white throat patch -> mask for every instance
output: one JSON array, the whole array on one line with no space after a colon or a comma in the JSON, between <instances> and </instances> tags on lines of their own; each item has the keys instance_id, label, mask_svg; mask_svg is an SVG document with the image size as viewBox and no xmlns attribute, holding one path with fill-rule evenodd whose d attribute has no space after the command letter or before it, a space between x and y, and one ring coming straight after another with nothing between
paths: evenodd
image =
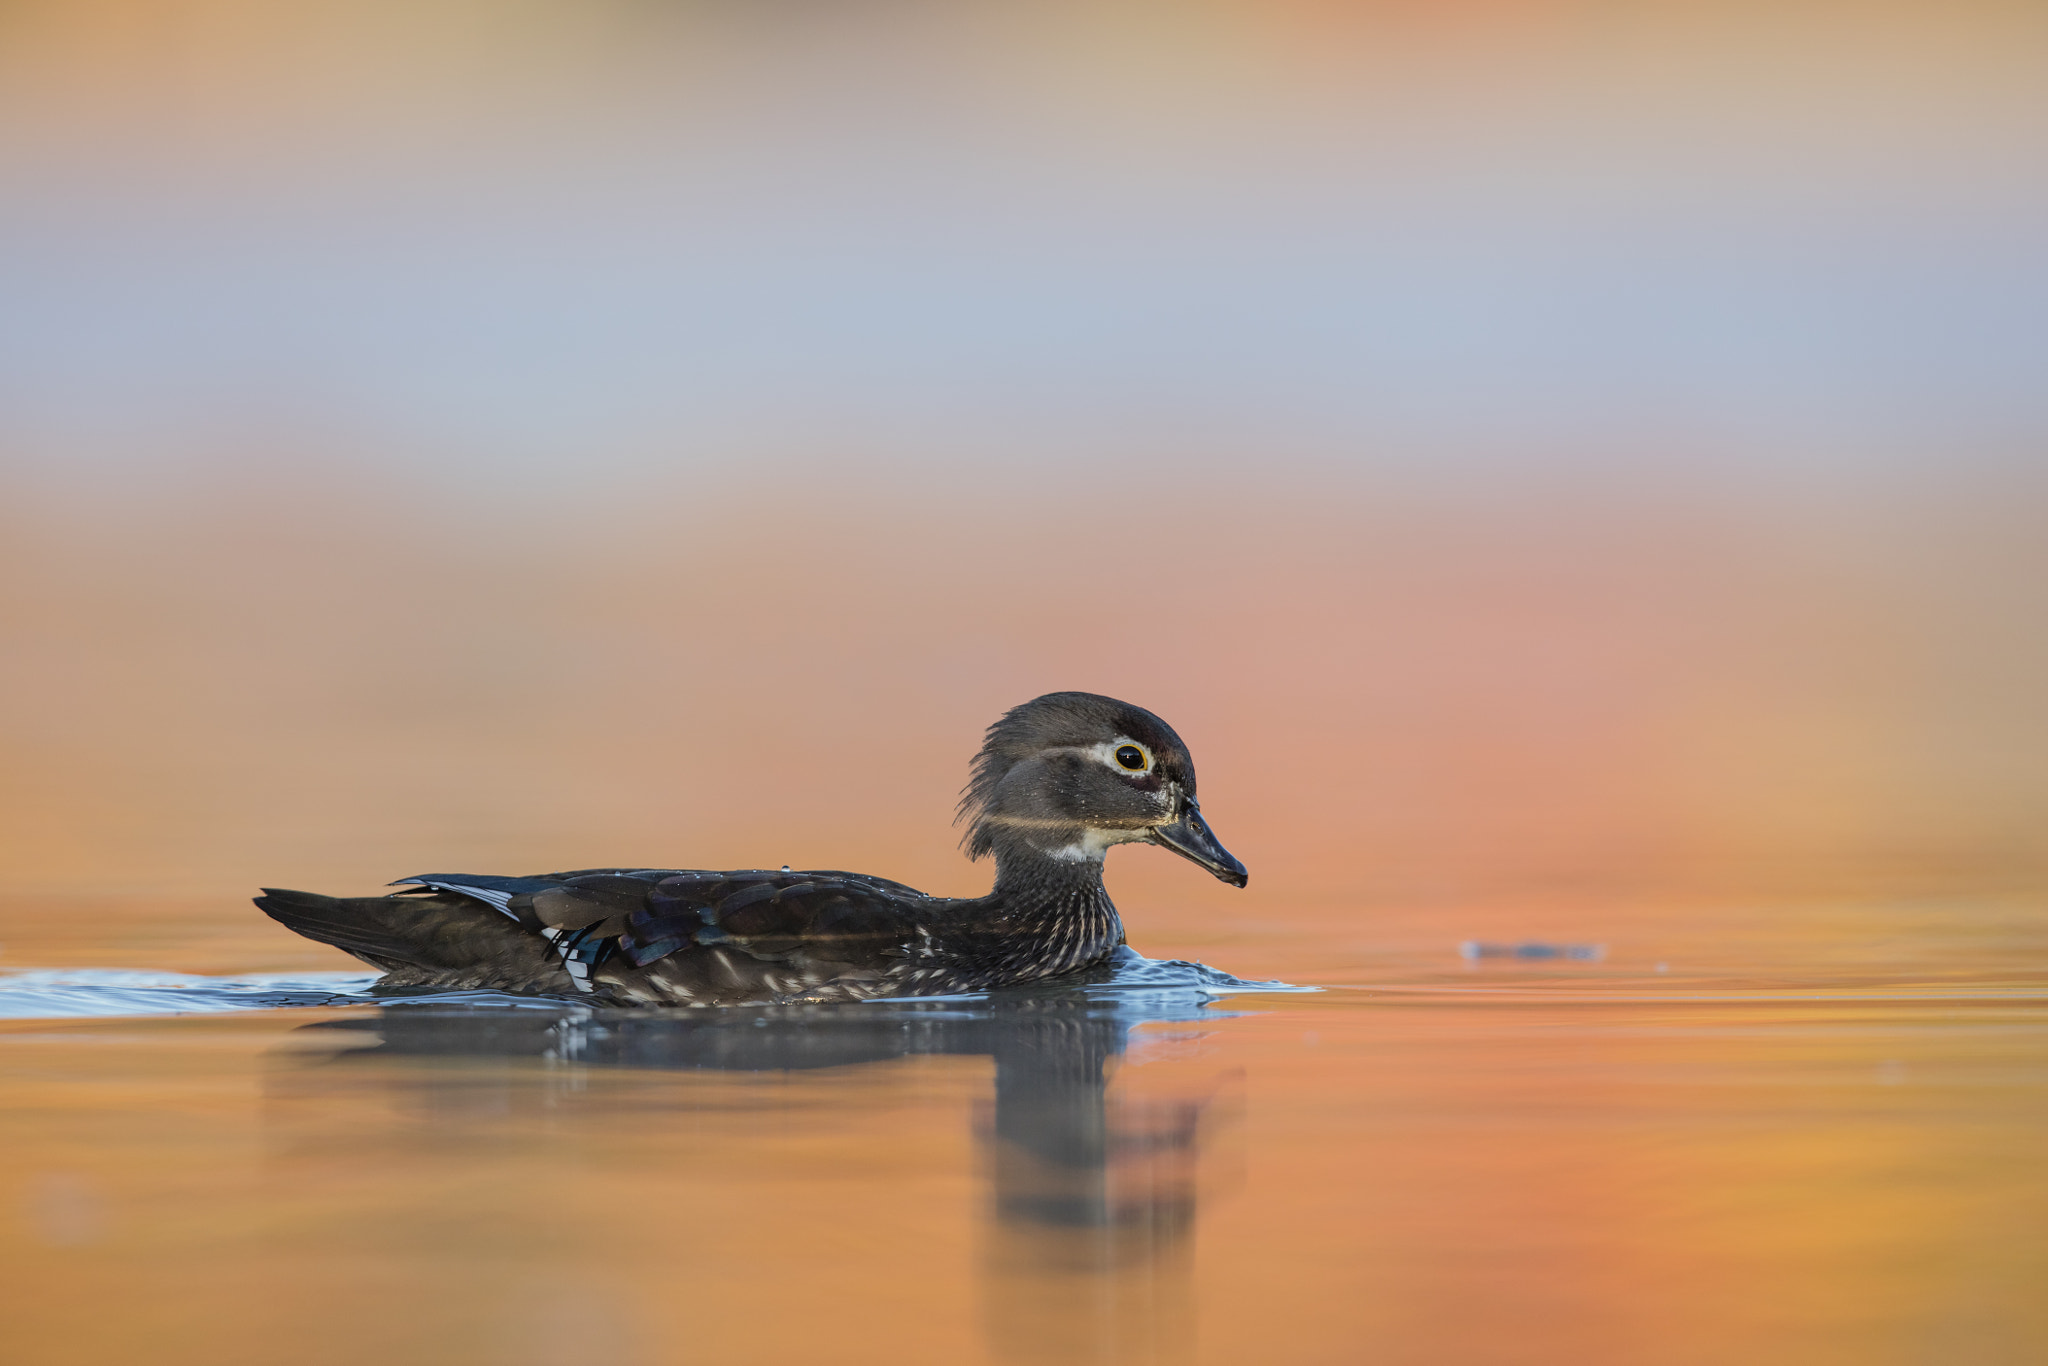
<instances>
[{"instance_id":1,"label":"white throat patch","mask_svg":"<svg viewBox=\"0 0 2048 1366\"><path fill-rule=\"evenodd\" d=\"M1070 862L1104 862L1107 848L1117 844L1144 841L1151 832L1146 828L1126 829L1107 829L1089 828L1084 831L1081 839L1069 845L1044 851L1052 858Z\"/></svg>"}]
</instances>

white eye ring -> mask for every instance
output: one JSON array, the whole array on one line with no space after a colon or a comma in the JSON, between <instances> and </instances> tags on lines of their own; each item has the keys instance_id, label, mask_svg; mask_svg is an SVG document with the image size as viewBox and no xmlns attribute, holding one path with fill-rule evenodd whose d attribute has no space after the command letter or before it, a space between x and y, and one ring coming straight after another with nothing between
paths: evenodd
<instances>
[{"instance_id":1,"label":"white eye ring","mask_svg":"<svg viewBox=\"0 0 2048 1366\"><path fill-rule=\"evenodd\" d=\"M1111 766L1126 774L1150 773L1154 764L1153 754L1144 746L1132 741L1121 741L1109 747L1106 757ZM1130 762L1135 757L1136 763Z\"/></svg>"}]
</instances>

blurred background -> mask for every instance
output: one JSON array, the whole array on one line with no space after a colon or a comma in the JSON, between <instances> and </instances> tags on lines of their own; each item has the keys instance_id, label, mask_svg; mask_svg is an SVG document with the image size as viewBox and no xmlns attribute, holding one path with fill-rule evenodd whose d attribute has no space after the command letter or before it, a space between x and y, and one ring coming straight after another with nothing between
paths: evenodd
<instances>
[{"instance_id":1,"label":"blurred background","mask_svg":"<svg viewBox=\"0 0 2048 1366\"><path fill-rule=\"evenodd\" d=\"M2048 8L1989 0L1435 0L1431 3L805 0L5 0L0 33L0 900L24 922L77 927L69 962L127 963L156 927L186 969L346 964L261 922L242 899L257 883L362 893L399 874L632 864L853 866L950 894L981 890L947 823L980 729L1008 705L1057 687L1107 691L1161 711L1193 745L1209 815L1255 876L1239 894L1152 850L1118 855L1111 876L1139 947L1312 976L1271 937L1320 916L1355 925L1354 947L1451 943L1489 925L1610 931L1710 905L1784 919L1801 907L1960 895L2026 898L2048 874L2048 504Z\"/></svg>"}]
</instances>

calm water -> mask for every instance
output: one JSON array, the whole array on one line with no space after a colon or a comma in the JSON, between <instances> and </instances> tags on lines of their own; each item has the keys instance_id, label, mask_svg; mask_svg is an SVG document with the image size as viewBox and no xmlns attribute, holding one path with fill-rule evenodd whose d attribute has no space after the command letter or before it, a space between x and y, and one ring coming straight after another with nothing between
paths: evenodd
<instances>
[{"instance_id":1,"label":"calm water","mask_svg":"<svg viewBox=\"0 0 2048 1366\"><path fill-rule=\"evenodd\" d=\"M915 1003L667 1015L478 996L364 1004L361 975L317 972L225 979L156 971L44 970L14 974L1 989L0 1070L9 1362L871 1362L2024 1363L2048 1357L2047 990L1921 915L1913 921L1940 973L1853 971L1810 952L1803 980L1591 957L1385 956L1382 978L1293 991L1251 989L1183 965L1137 962L1097 987ZM1304 968L1344 958L1333 939Z\"/></svg>"},{"instance_id":2,"label":"calm water","mask_svg":"<svg viewBox=\"0 0 2048 1366\"><path fill-rule=\"evenodd\" d=\"M891 1366L1172 1362L1180 1366L2036 1366L2048 1353L2048 540L2046 332L2048 5L2007 0L863 5L431 0L13 0L0 14L0 1366ZM620 866L857 868L949 896L986 890L947 822L984 725L1030 695L1078 686L1158 710L1193 746L1208 818L1255 879L1232 890L1160 851L1119 850L1109 879L1138 949L1317 991L1254 990L1166 965L1083 991L811 1011L609 1016L563 1003L369 998L357 966L254 912L255 883L361 895L404 873Z\"/></svg>"}]
</instances>

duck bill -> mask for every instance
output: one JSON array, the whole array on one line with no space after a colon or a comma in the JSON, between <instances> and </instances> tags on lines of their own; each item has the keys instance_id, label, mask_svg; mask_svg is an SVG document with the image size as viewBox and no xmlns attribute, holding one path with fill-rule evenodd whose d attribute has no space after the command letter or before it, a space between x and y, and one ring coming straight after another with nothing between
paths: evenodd
<instances>
[{"instance_id":1,"label":"duck bill","mask_svg":"<svg viewBox=\"0 0 2048 1366\"><path fill-rule=\"evenodd\" d=\"M1246 868L1219 843L1203 819L1196 804L1190 802L1182 819L1172 824L1152 828L1150 841L1174 852L1207 869L1219 879L1238 887L1247 886L1248 874Z\"/></svg>"}]
</instances>

